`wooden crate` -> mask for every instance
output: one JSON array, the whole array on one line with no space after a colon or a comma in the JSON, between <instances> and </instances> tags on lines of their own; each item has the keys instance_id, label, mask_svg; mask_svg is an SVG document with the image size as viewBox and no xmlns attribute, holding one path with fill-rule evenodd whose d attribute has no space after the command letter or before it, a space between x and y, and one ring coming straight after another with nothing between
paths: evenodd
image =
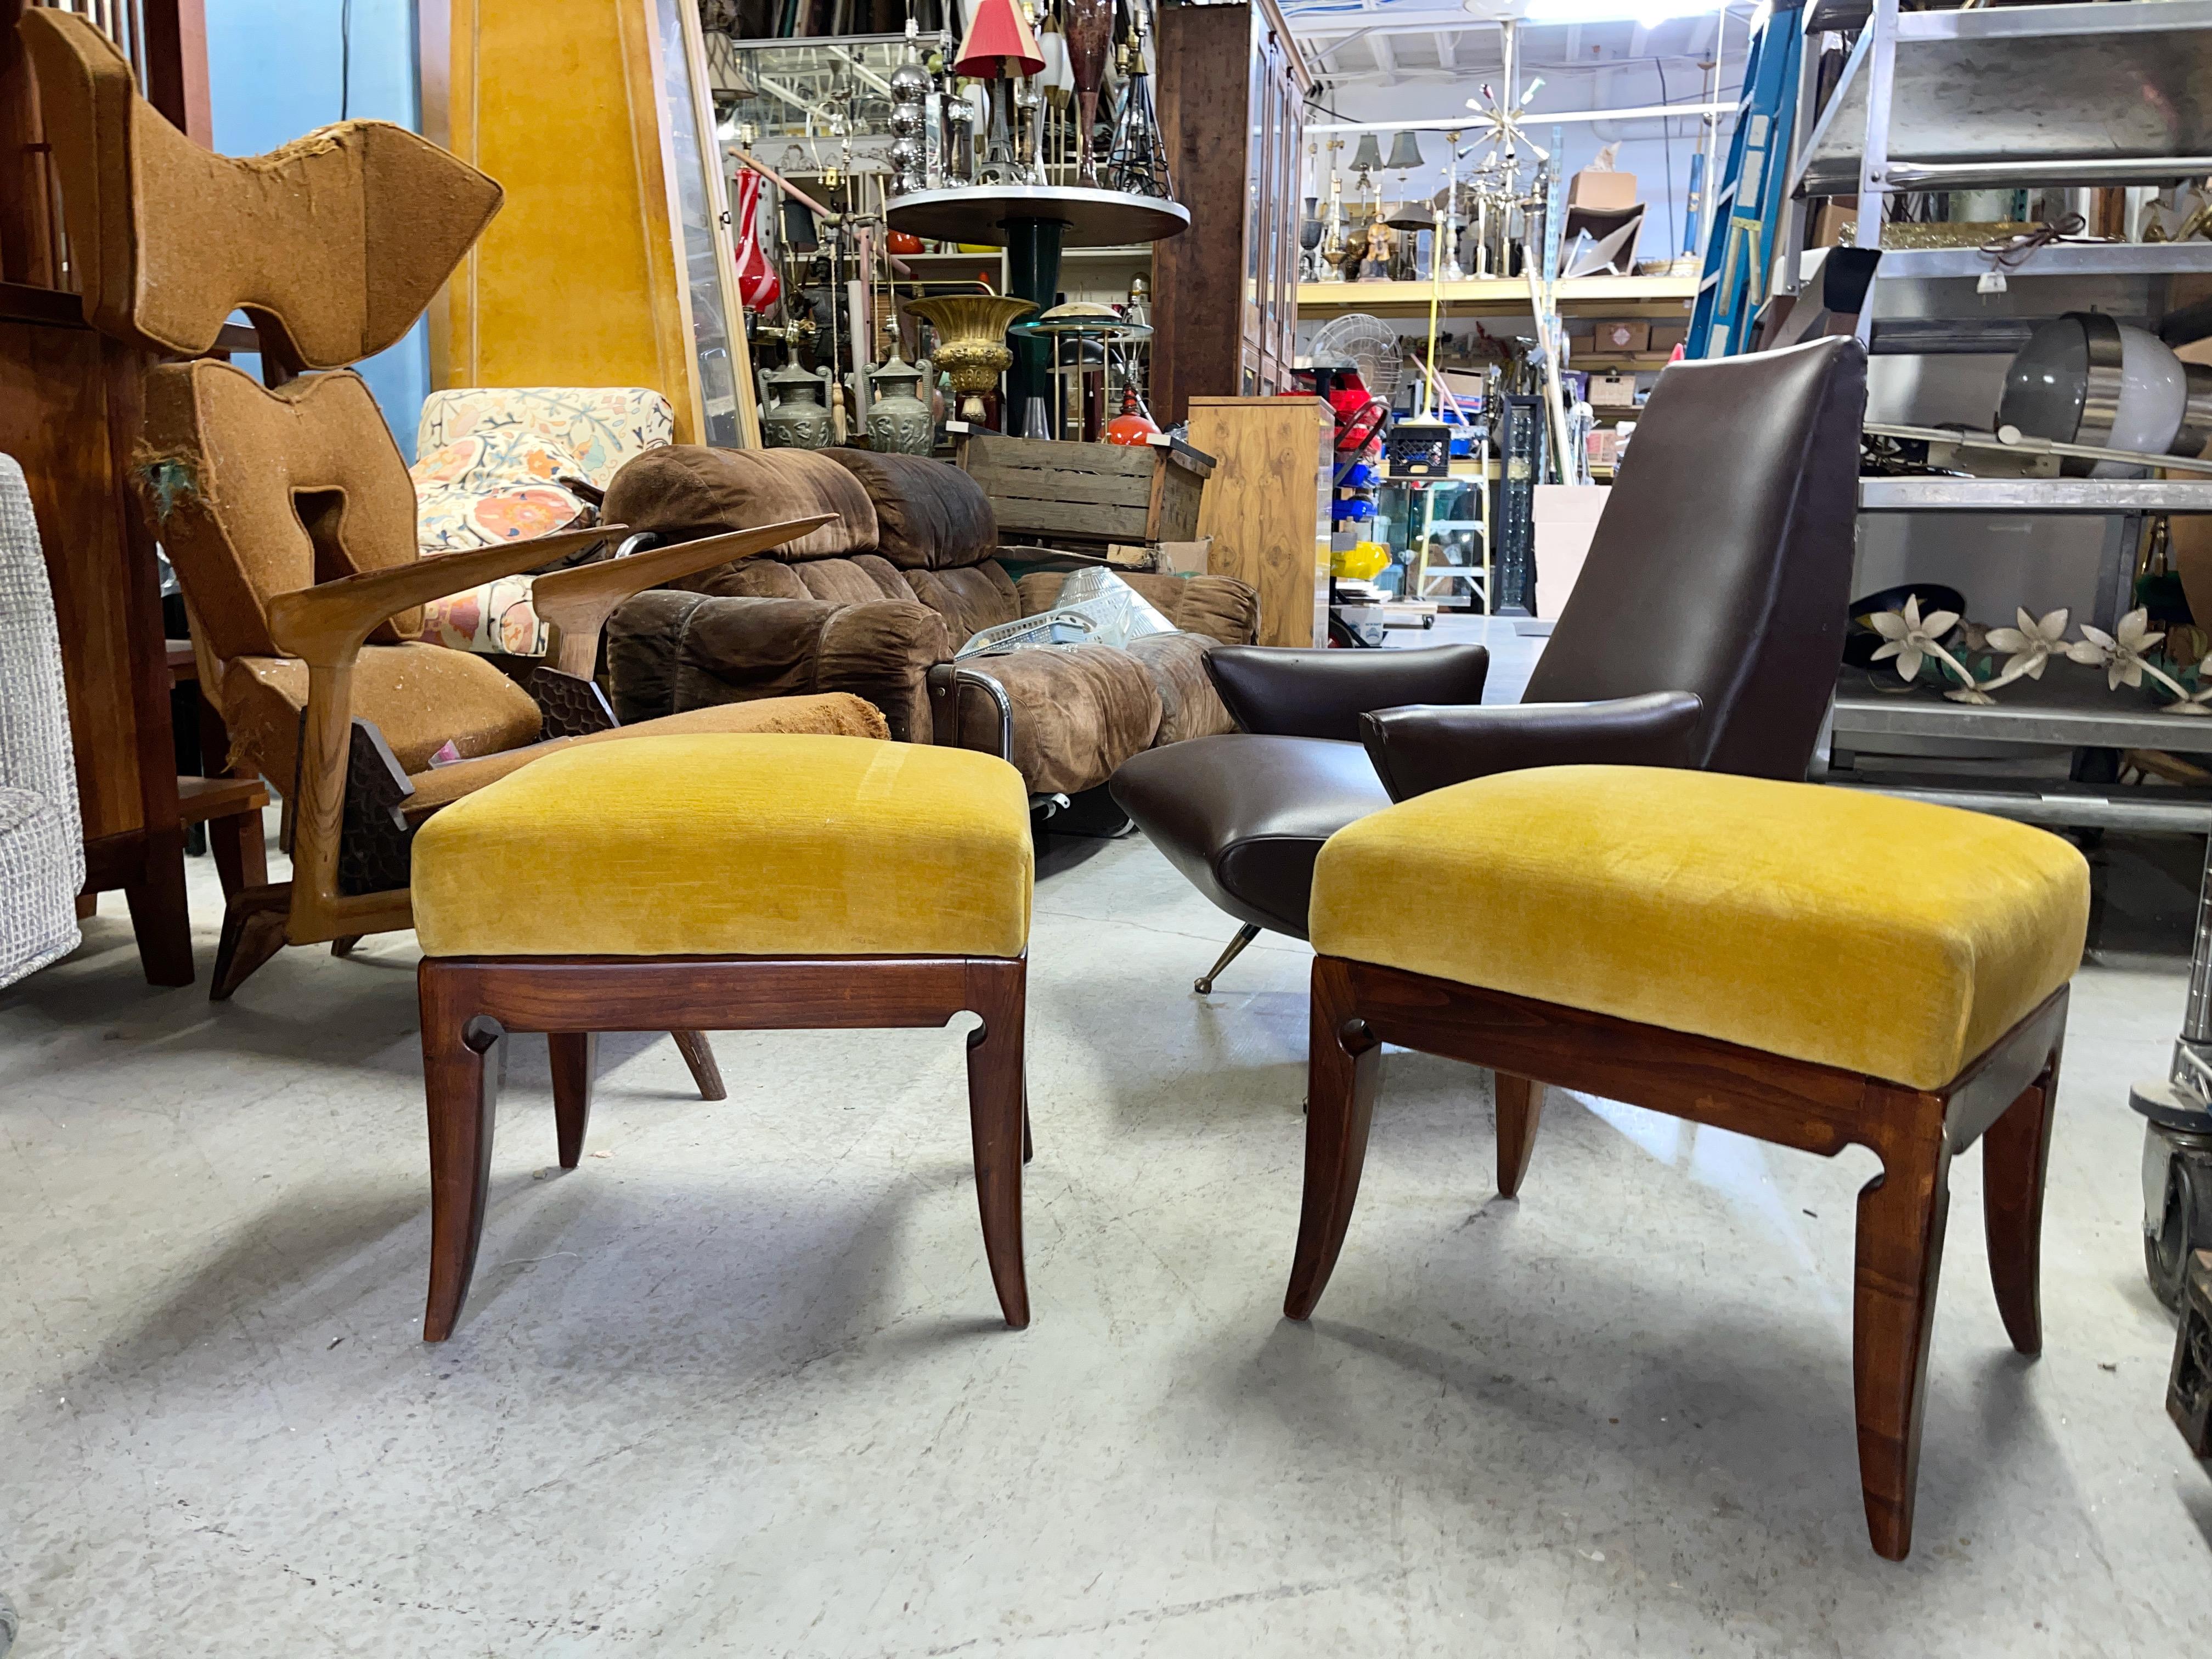
<instances>
[{"instance_id":1,"label":"wooden crate","mask_svg":"<svg viewBox=\"0 0 2212 1659\"><path fill-rule=\"evenodd\" d=\"M1103 553L1106 544L1188 541L1197 538L1202 492L1214 468L1212 458L1186 445L1136 447L1016 438L976 432L963 441L959 462L991 499L1003 544L1073 547Z\"/></svg>"}]
</instances>

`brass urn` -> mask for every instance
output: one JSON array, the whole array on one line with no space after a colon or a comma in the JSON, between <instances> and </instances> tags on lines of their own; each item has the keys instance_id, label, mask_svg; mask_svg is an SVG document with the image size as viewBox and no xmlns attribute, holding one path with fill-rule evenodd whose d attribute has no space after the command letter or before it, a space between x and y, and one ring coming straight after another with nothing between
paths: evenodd
<instances>
[{"instance_id":1,"label":"brass urn","mask_svg":"<svg viewBox=\"0 0 2212 1659\"><path fill-rule=\"evenodd\" d=\"M990 295L965 295L936 297L909 302L907 310L933 325L940 337L934 363L949 374L955 390L962 393L961 416L979 424L986 418L981 395L992 391L1012 359L1003 337L1008 325L1036 308L1027 300Z\"/></svg>"}]
</instances>

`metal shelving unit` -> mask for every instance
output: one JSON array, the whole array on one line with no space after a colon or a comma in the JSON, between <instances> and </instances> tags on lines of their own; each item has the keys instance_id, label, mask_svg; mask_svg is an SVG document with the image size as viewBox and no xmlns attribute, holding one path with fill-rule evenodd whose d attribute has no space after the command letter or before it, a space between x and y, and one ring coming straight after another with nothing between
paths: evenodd
<instances>
[{"instance_id":1,"label":"metal shelving unit","mask_svg":"<svg viewBox=\"0 0 2212 1659\"><path fill-rule=\"evenodd\" d=\"M1804 198L1856 193L1863 205L1905 191L2161 184L2212 173L2212 103L2199 94L2212 79L2212 0L2144 1L1900 13L1897 0L1878 0L1863 14L1850 0L1822 0L1808 27L1863 27L1825 109L1812 119L1820 54L1806 54L1787 231L1776 275L1793 295L1803 283ZM1922 690L1890 694L1850 671L1838 689L1821 763L1829 780L2058 827L2212 833L2212 792L1927 776L1863 751L1984 746L2004 755L2136 749L2212 750L2212 721L2162 713L2147 699L2134 702L2086 677L2008 685L1995 707L1966 706ZM1859 336L1880 356L2008 353L2033 319L2089 305L2153 321L2170 280L2212 273L2212 243L2052 244L2003 269L2001 301L1986 303L1978 285L1996 265L1978 247L1883 250L1858 315ZM2109 520L2096 586L2095 620L2108 629L2127 605L2143 514L2212 513L2212 480L1906 477L1863 479L1862 513L2092 516ZM2212 1103L2212 858L2208 858L2185 1023L2168 1081L2136 1091ZM1863 250L1880 246L1882 215L1862 211L1855 240ZM1815 315L1810 295L1799 294L1798 310Z\"/></svg>"},{"instance_id":2,"label":"metal shelving unit","mask_svg":"<svg viewBox=\"0 0 2212 1659\"><path fill-rule=\"evenodd\" d=\"M1618 319L1651 318L1686 321L1695 298L1698 278L1688 276L1599 276L1561 280L1557 285L1558 308L1562 315ZM1430 282L1355 281L1299 283L1297 292L1300 319L1358 312L1384 317L1426 316L1433 289ZM1520 276L1480 278L1441 284L1440 306L1451 316L1528 316L1533 304L1528 280Z\"/></svg>"}]
</instances>

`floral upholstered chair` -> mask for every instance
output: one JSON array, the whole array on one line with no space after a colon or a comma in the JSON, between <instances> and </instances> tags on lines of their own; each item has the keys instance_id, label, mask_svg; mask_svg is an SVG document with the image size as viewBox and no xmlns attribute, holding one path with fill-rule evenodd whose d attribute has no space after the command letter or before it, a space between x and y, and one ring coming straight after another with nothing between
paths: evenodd
<instances>
[{"instance_id":1,"label":"floral upholstered chair","mask_svg":"<svg viewBox=\"0 0 2212 1659\"><path fill-rule=\"evenodd\" d=\"M672 441L672 409L665 397L649 388L458 388L432 393L423 405L414 466L419 541L425 556L520 540L593 524L599 500L621 465L642 452ZM477 653L542 658L550 651L550 629L532 603L532 575L525 574L455 594L425 607L415 640Z\"/></svg>"}]
</instances>

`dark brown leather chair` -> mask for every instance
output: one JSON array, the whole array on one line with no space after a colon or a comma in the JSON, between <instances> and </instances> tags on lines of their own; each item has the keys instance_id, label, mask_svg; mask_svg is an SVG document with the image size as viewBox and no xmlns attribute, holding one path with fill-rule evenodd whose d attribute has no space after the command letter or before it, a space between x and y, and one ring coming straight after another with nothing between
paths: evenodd
<instances>
[{"instance_id":1,"label":"dark brown leather chair","mask_svg":"<svg viewBox=\"0 0 2212 1659\"><path fill-rule=\"evenodd\" d=\"M1866 358L1855 340L1832 337L1776 352L1669 367L1652 393L1571 596L1517 707L1479 704L1488 654L1477 646L1370 653L1218 648L1206 665L1240 731L1134 756L1112 778L1112 796L1200 892L1243 924L1237 937L1195 988L1200 993L1263 929L1304 938L1314 860L1329 834L1389 802L1476 777L1534 766L1583 763L1679 766L1787 779L1803 777L1832 692L1849 599Z\"/></svg>"}]
</instances>

